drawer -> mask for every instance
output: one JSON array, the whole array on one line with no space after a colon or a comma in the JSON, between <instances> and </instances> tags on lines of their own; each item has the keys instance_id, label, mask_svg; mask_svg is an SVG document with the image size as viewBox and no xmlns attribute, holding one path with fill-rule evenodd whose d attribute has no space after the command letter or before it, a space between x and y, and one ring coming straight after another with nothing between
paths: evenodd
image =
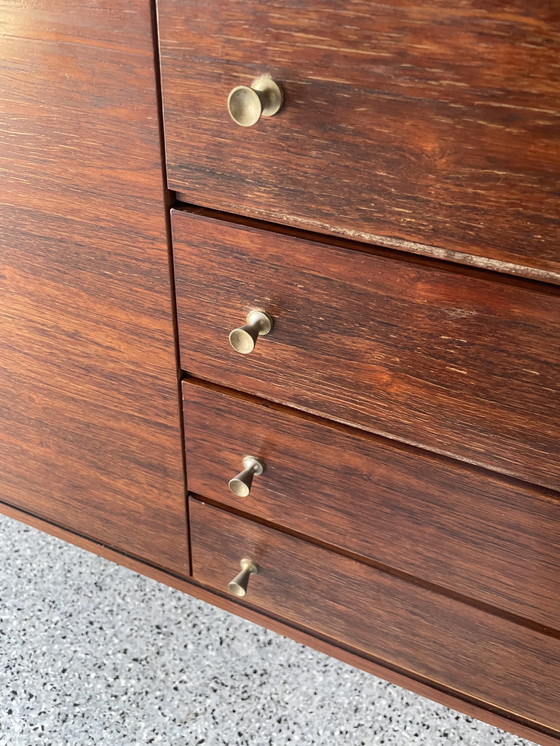
<instances>
[{"instance_id":1,"label":"drawer","mask_svg":"<svg viewBox=\"0 0 560 746\"><path fill-rule=\"evenodd\" d=\"M158 0L166 146L170 187L179 191L186 202L392 247L487 266L486 258L502 263L504 271L560 279L559 183L560 179L560 89L555 83L560 52L560 17L548 3L496 3L434 1L428 5L411 0L390 4L362 0L298 2ZM236 125L227 112L228 93L236 86L248 86L264 73L272 76L285 91L282 111L247 128Z\"/></svg>"},{"instance_id":2,"label":"drawer","mask_svg":"<svg viewBox=\"0 0 560 746\"><path fill-rule=\"evenodd\" d=\"M447 690L552 729L560 729L560 640L460 602L338 554L191 499L190 504L193 574L196 581L222 592L227 592L229 582L239 571L241 558L255 562L259 573L250 576L246 600L255 607L288 622L305 628L413 676L421 677Z\"/></svg>"},{"instance_id":3,"label":"drawer","mask_svg":"<svg viewBox=\"0 0 560 746\"><path fill-rule=\"evenodd\" d=\"M556 629L560 628L560 501L519 482L508 480L375 437L204 384L183 383L188 485L190 490L257 517L333 545ZM243 457L252 455L266 467L262 475L254 476L249 495L239 498L228 489L228 481L243 469Z\"/></svg>"},{"instance_id":4,"label":"drawer","mask_svg":"<svg viewBox=\"0 0 560 746\"><path fill-rule=\"evenodd\" d=\"M560 486L558 395L560 348L560 292L553 286L511 278L390 252L351 249L240 222L227 222L207 215L174 210L173 226L179 330L182 368L193 375L350 424L386 436L554 488ZM231 330L244 324L249 310L263 309L274 319L271 333L260 338L252 354L237 354L227 341Z\"/></svg>"}]
</instances>

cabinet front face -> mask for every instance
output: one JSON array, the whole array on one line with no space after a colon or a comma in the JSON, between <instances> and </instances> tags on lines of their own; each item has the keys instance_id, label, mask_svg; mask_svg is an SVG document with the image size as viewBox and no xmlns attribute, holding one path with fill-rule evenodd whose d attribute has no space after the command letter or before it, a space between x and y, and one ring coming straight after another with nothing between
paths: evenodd
<instances>
[{"instance_id":1,"label":"cabinet front face","mask_svg":"<svg viewBox=\"0 0 560 746\"><path fill-rule=\"evenodd\" d=\"M558 59L560 55L560 18L549 3L487 3L403 0L392 5L362 0L318 0L312 3L247 0L158 0L163 80L164 113L170 186L192 203L379 244L489 266L489 259L505 262L512 273L552 273L560 280L559 180L560 176ZM256 79L269 74L285 94L280 112L254 120L267 107Z\"/></svg>"},{"instance_id":2,"label":"cabinet front face","mask_svg":"<svg viewBox=\"0 0 560 746\"><path fill-rule=\"evenodd\" d=\"M0 500L113 547L185 575L188 569L184 491L170 289L150 8L147 2L78 3L68 0L0 2L0 57L9 85L2 94L0 137L2 184L0 218Z\"/></svg>"},{"instance_id":3,"label":"cabinet front face","mask_svg":"<svg viewBox=\"0 0 560 746\"><path fill-rule=\"evenodd\" d=\"M560 485L558 446L560 438L557 414L560 304L558 288L435 263L395 254L356 250L186 212L173 211L173 229L182 369L196 376L366 429L371 431L554 488ZM245 325L250 312L257 309L271 316L272 330L259 338L250 354L235 352L227 338L231 331Z\"/></svg>"}]
</instances>

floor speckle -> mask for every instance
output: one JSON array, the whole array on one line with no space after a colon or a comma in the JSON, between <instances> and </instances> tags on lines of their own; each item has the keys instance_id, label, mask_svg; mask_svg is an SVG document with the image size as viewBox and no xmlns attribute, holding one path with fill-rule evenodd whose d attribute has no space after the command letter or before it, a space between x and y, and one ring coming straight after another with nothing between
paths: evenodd
<instances>
[{"instance_id":1,"label":"floor speckle","mask_svg":"<svg viewBox=\"0 0 560 746\"><path fill-rule=\"evenodd\" d=\"M529 742L452 711L261 628L10 519L0 516L0 746L206 746L530 746Z\"/></svg>"}]
</instances>

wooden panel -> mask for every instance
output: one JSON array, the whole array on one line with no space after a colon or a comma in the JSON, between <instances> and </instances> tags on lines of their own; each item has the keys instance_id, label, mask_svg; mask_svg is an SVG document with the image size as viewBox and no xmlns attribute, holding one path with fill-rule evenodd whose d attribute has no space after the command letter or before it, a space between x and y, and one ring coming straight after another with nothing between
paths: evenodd
<instances>
[{"instance_id":1,"label":"wooden panel","mask_svg":"<svg viewBox=\"0 0 560 746\"><path fill-rule=\"evenodd\" d=\"M323 637L290 625L272 615L255 610L242 603L230 595L226 596L202 586L191 579L183 579L73 533L1 503L0 512L108 559L227 611L288 637L347 663L468 715L545 746L559 746L560 734L541 729L535 730L527 723L510 717L495 708L489 711L485 705L470 698L459 698L455 693L422 680L412 678L401 671L381 665L373 659L332 643Z\"/></svg>"},{"instance_id":2,"label":"wooden panel","mask_svg":"<svg viewBox=\"0 0 560 746\"><path fill-rule=\"evenodd\" d=\"M556 3L499 2L399 0L390 4L365 0L321 0L305 5L297 0L231 1L159 0L166 132L170 184L189 202L397 248L488 266L500 261L502 271L560 279L560 196L560 88L557 83L560 52L560 11ZM262 73L270 73L284 88L286 100L283 112L250 128L239 128L228 116L226 102L230 88L246 85Z\"/></svg>"},{"instance_id":3,"label":"wooden panel","mask_svg":"<svg viewBox=\"0 0 560 746\"><path fill-rule=\"evenodd\" d=\"M557 288L409 257L395 260L393 252L358 251L199 215L174 211L173 222L182 367L196 376L320 414L554 488L560 487L558 395L560 348L560 294ZM237 354L228 344L228 331L244 323L250 308L262 308L274 317L274 330L248 355Z\"/></svg>"},{"instance_id":4,"label":"wooden panel","mask_svg":"<svg viewBox=\"0 0 560 746\"><path fill-rule=\"evenodd\" d=\"M321 633L398 666L523 717L553 728L560 728L560 641L404 581L353 560L191 499L190 504L194 579L222 591L239 570L240 558L249 557L259 566L259 573L251 577L246 599L249 604Z\"/></svg>"},{"instance_id":5,"label":"wooden panel","mask_svg":"<svg viewBox=\"0 0 560 746\"><path fill-rule=\"evenodd\" d=\"M93 3L88 0L0 0L0 53L3 77L0 132L1 182L0 229L0 496L7 502L181 574L188 571L182 456L164 199L150 3L146 0L115 0Z\"/></svg>"},{"instance_id":6,"label":"wooden panel","mask_svg":"<svg viewBox=\"0 0 560 746\"><path fill-rule=\"evenodd\" d=\"M453 462L301 414L203 384L185 383L183 389L189 489L233 508L331 544L560 630L560 504L557 496ZM228 482L241 468L244 455L252 455L265 463L265 472L254 479L249 497L240 499L229 491Z\"/></svg>"}]
</instances>

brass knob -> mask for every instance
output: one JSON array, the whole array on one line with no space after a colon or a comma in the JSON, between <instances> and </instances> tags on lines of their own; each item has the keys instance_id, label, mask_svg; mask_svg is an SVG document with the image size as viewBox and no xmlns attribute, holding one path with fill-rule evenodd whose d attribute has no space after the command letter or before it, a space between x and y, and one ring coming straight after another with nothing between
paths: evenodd
<instances>
[{"instance_id":1,"label":"brass knob","mask_svg":"<svg viewBox=\"0 0 560 746\"><path fill-rule=\"evenodd\" d=\"M257 310L253 310L247 316L245 325L230 331L229 338L230 343L235 350L242 354L248 354L254 350L258 337L266 335L271 331L273 324L272 319L264 312Z\"/></svg>"},{"instance_id":2,"label":"brass knob","mask_svg":"<svg viewBox=\"0 0 560 746\"><path fill-rule=\"evenodd\" d=\"M247 127L255 125L259 120L261 116L271 116L275 114L281 109L283 102L283 94L281 89L270 75L263 75L252 82L251 86L237 86L229 94L227 103L229 115L239 126Z\"/></svg>"},{"instance_id":3,"label":"brass knob","mask_svg":"<svg viewBox=\"0 0 560 746\"><path fill-rule=\"evenodd\" d=\"M229 489L236 495L240 497L246 497L249 495L254 476L262 474L264 470L264 464L257 459L251 456L247 456L243 458L243 470L228 482Z\"/></svg>"},{"instance_id":4,"label":"brass knob","mask_svg":"<svg viewBox=\"0 0 560 746\"><path fill-rule=\"evenodd\" d=\"M228 589L234 596L242 597L246 595L248 585L251 574L258 572L258 567L251 559L244 558L240 562L241 571L229 582Z\"/></svg>"}]
</instances>

